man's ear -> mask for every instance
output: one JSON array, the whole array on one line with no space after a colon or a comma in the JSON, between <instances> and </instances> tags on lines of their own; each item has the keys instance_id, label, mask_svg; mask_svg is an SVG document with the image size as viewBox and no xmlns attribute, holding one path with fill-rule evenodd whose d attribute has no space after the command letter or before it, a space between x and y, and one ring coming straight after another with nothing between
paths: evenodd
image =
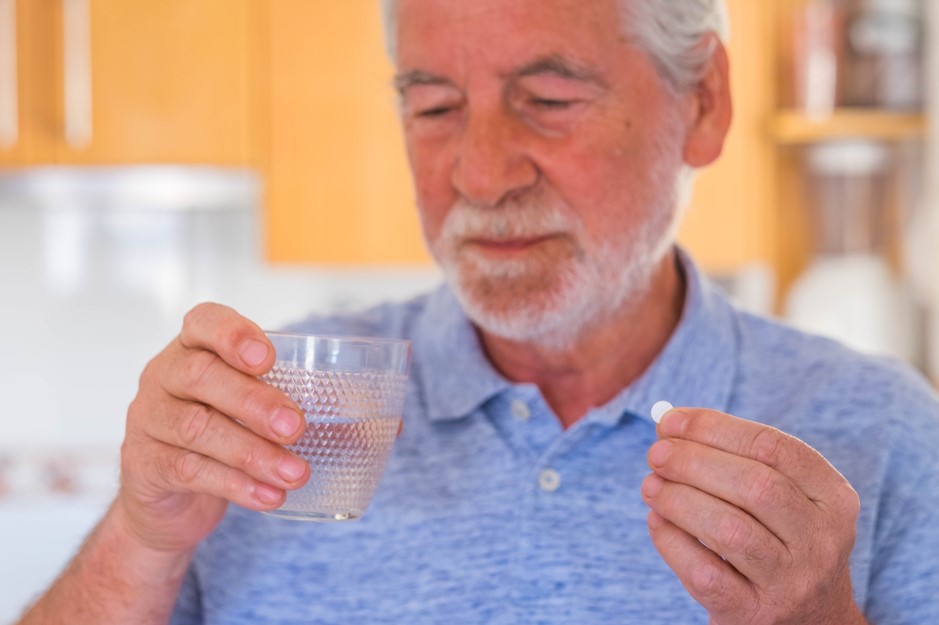
<instances>
[{"instance_id":1,"label":"man's ear","mask_svg":"<svg viewBox=\"0 0 939 625\"><path fill-rule=\"evenodd\" d=\"M729 60L726 49L716 36L712 35L715 49L707 64L702 79L686 93L687 102L688 128L683 153L684 163L695 168L707 166L716 160L720 155L731 124L733 109L730 88Z\"/></svg>"}]
</instances>

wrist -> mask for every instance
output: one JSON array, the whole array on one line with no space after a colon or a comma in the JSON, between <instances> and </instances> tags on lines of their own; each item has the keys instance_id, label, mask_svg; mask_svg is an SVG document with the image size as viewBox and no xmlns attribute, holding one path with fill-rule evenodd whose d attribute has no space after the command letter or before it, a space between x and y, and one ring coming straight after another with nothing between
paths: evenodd
<instances>
[{"instance_id":1,"label":"wrist","mask_svg":"<svg viewBox=\"0 0 939 625\"><path fill-rule=\"evenodd\" d=\"M127 582L134 584L156 585L177 584L182 581L194 553L194 549L174 550L160 549L150 544L139 535L119 496L104 518L95 537L109 553L108 560L121 564L121 572Z\"/></svg>"}]
</instances>

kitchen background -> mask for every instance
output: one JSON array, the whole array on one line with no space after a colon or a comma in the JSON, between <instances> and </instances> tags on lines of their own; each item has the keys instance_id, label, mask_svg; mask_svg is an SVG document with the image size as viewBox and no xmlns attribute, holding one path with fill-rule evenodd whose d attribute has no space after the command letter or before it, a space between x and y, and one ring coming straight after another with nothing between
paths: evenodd
<instances>
[{"instance_id":1,"label":"kitchen background","mask_svg":"<svg viewBox=\"0 0 939 625\"><path fill-rule=\"evenodd\" d=\"M64 564L113 494L125 410L144 364L174 336L185 311L200 300L222 301L271 329L314 311L341 310L428 290L440 280L422 248L380 37L377 3L294 0L167 0L129 3L118 0L0 0L0 418L0 622L9 622ZM939 5L922 0L730 0L736 121L723 159L702 175L680 240L744 305L872 352L903 358L939 382L939 287L933 270L939 259L939 135L928 119L939 113L931 32L939 32Z\"/></svg>"}]
</instances>

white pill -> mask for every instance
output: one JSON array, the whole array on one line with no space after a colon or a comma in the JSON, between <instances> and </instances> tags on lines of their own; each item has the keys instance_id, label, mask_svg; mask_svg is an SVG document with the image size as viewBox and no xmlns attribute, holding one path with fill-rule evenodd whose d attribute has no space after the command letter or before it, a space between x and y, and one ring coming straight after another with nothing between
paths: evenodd
<instances>
[{"instance_id":1,"label":"white pill","mask_svg":"<svg viewBox=\"0 0 939 625\"><path fill-rule=\"evenodd\" d=\"M651 407L651 416L655 423L660 423L665 414L674 408L668 401L658 401Z\"/></svg>"}]
</instances>

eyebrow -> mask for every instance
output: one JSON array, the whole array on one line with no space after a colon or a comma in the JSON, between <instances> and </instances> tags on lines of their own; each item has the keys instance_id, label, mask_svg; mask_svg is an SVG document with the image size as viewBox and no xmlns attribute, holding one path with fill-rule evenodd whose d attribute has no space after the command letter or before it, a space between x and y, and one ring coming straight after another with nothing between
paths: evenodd
<instances>
[{"instance_id":1,"label":"eyebrow","mask_svg":"<svg viewBox=\"0 0 939 625\"><path fill-rule=\"evenodd\" d=\"M511 77L517 78L549 74L566 79L592 83L602 87L607 87L606 83L597 72L560 54L552 54L540 58L511 73Z\"/></svg>"},{"instance_id":2,"label":"eyebrow","mask_svg":"<svg viewBox=\"0 0 939 625\"><path fill-rule=\"evenodd\" d=\"M508 73L507 78L512 79L543 75L551 75L566 79L592 83L605 88L609 86L598 73L570 59L559 54L551 54L537 59L518 69ZM396 75L393 80L393 85L399 94L403 94L408 88L415 86L454 86L452 82L444 77L420 70L413 70Z\"/></svg>"},{"instance_id":3,"label":"eyebrow","mask_svg":"<svg viewBox=\"0 0 939 625\"><path fill-rule=\"evenodd\" d=\"M395 76L393 80L393 86L399 94L403 94L407 89L414 86L429 85L453 86L452 82L442 77L420 70L412 70Z\"/></svg>"}]
</instances>

